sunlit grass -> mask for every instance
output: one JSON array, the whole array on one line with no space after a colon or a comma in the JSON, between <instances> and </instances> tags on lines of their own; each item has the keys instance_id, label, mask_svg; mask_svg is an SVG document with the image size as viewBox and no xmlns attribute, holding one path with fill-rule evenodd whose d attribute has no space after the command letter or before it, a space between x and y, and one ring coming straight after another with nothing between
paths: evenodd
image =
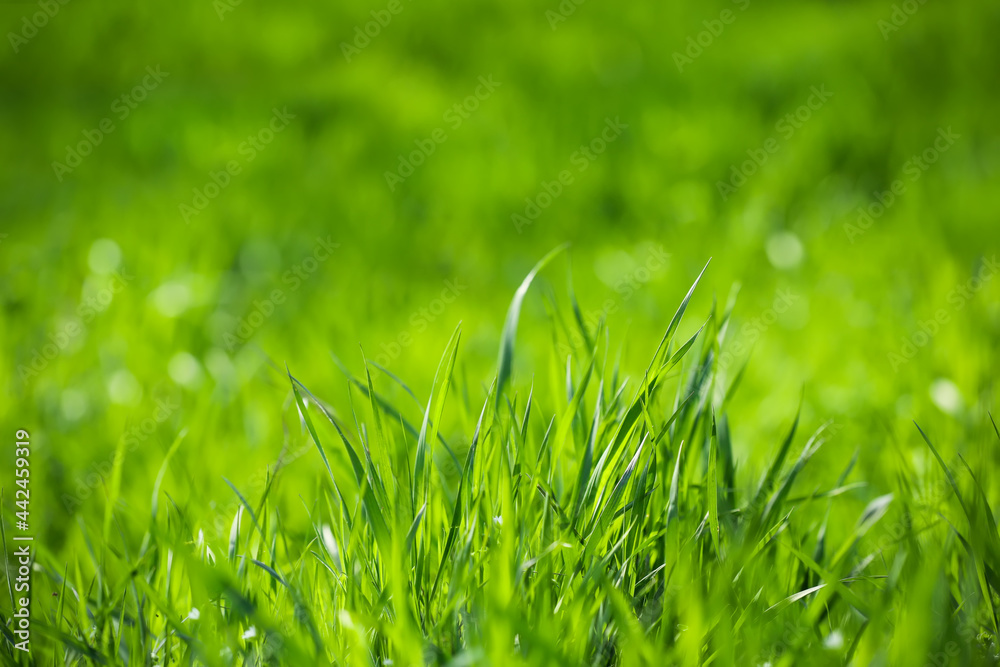
<instances>
[{"instance_id":1,"label":"sunlit grass","mask_svg":"<svg viewBox=\"0 0 1000 667\"><path fill-rule=\"evenodd\" d=\"M177 505L162 484L170 466L197 465L204 446L182 432L169 450L145 507L119 503L122 458L110 476L103 524L79 523L88 549L65 560L39 544L34 608L34 664L543 665L965 664L995 661L1000 536L978 474L963 457L956 467L937 454L932 433L921 433L948 484L900 477L895 493L877 495L855 474L856 455L811 475L820 485L804 486L800 476L823 446L838 437L839 424L804 424L790 404L786 438L753 444L769 463L759 476L735 457L726 409L743 375L718 373L719 352L727 339L733 303L709 313L691 336L678 337L696 279L643 370L620 368L603 323L588 329L572 296L567 317L554 317L548 367L524 370L517 365L515 339L522 305L534 278L559 251L546 256L521 284L506 315L495 377L475 384L455 371L462 354L460 326L444 347L429 395L420 397L399 378L374 362L356 377L336 358L352 388L348 404L331 406L309 382L310 368L289 369L286 413L294 441L312 441L315 484L297 491L310 529L290 528L274 499L288 445L270 469L262 492L248 494L226 479L238 501L228 537L214 537L215 514L204 504ZM3 660L26 665L4 623Z\"/></svg>"}]
</instances>

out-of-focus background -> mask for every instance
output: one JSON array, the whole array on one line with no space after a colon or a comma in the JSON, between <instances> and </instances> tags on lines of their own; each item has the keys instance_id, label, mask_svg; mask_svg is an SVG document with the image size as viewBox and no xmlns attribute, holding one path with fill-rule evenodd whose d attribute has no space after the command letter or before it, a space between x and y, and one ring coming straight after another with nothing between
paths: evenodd
<instances>
[{"instance_id":1,"label":"out-of-focus background","mask_svg":"<svg viewBox=\"0 0 1000 667\"><path fill-rule=\"evenodd\" d=\"M341 3L180 2L164 7L54 0L0 5L5 41L0 51L0 169L4 185L0 201L2 424L32 432L32 516L50 549L73 548L75 518L103 515L104 486L117 448L126 452L121 497L142 509L167 448L184 427L188 436L164 483L177 503L196 501L229 522L234 498L221 477L258 493L263 472L290 438L296 451L306 442L288 416L286 366L316 393L344 406L347 385L330 352L359 373L363 354L404 379L424 401L441 352L461 321L460 373L474 389L490 382L505 310L518 283L542 254L567 241L571 251L548 267L521 315L515 384L558 382L534 361L551 353L553 312L568 313L570 279L588 323L605 317L624 369L640 374L678 303L705 262L712 261L684 322L689 333L740 284L731 339L720 363L730 379L751 359L730 411L737 459L750 466L788 426L801 396L811 425L832 418L845 429L825 455L843 462L859 449L865 480L878 487L902 450L923 460L911 419L932 424L940 442L982 427L994 396L1000 338L998 42L1000 7L982 2L800 2L616 3L562 0L470 4L401 0ZM294 524L299 488L313 486L319 460L312 448L288 463L284 491ZM397 396L401 389L373 368L378 389Z\"/></svg>"}]
</instances>

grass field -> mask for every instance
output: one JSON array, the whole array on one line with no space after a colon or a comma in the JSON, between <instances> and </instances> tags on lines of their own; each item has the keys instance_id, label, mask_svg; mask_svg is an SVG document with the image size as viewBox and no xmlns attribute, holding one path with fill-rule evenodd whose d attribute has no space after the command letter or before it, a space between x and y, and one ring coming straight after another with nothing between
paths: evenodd
<instances>
[{"instance_id":1,"label":"grass field","mask_svg":"<svg viewBox=\"0 0 1000 667\"><path fill-rule=\"evenodd\" d=\"M0 592L0 662L13 665L936 665L998 664L1000 449L996 379L1000 363L1000 188L998 8L984 3L720 1L698 3L505 2L465 6L436 0L265 5L229 0L203 0L160 7L49 0L1 4L0 102L0 353L4 580Z\"/></svg>"}]
</instances>

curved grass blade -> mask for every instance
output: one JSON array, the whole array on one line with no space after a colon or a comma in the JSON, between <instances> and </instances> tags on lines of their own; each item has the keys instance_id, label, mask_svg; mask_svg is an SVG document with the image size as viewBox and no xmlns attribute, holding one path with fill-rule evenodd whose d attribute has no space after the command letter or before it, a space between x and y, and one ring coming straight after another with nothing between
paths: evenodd
<instances>
[{"instance_id":1,"label":"curved grass blade","mask_svg":"<svg viewBox=\"0 0 1000 667\"><path fill-rule=\"evenodd\" d=\"M709 526L713 544L718 558L723 561L721 548L719 515L718 508L718 454L719 446L716 420L713 413L712 424L712 431L710 443L707 486L706 491L708 495L708 510Z\"/></svg>"},{"instance_id":2,"label":"curved grass blade","mask_svg":"<svg viewBox=\"0 0 1000 667\"><path fill-rule=\"evenodd\" d=\"M461 324L459 324L453 333L438 365L418 439L414 467L411 503L415 508L421 496L421 488L425 485L427 476L425 459L429 456L428 441L433 441L436 436L454 370L457 349L461 335Z\"/></svg>"},{"instance_id":3,"label":"curved grass blade","mask_svg":"<svg viewBox=\"0 0 1000 667\"><path fill-rule=\"evenodd\" d=\"M162 463L154 484L151 502L151 518L155 521L158 508L158 497L160 488L170 460L186 435L188 429L184 428L178 434L169 449Z\"/></svg>"},{"instance_id":4,"label":"curved grass blade","mask_svg":"<svg viewBox=\"0 0 1000 667\"><path fill-rule=\"evenodd\" d=\"M497 406L510 378L513 364L514 344L522 304L527 292L536 276L554 257L567 248L569 244L564 244L552 250L539 261L524 279L515 293L508 310L501 336L500 348L498 360L498 378L496 396Z\"/></svg>"},{"instance_id":5,"label":"curved grass blade","mask_svg":"<svg viewBox=\"0 0 1000 667\"><path fill-rule=\"evenodd\" d=\"M336 429L341 438L349 457L362 493L362 501L369 519L370 524L380 549L386 554L390 545L388 528L382 512L370 488L363 465L338 424L320 403L316 403ZM298 389L301 384L289 373L295 402L300 415L306 425L307 430L317 447L332 482L339 495L340 492L326 454Z\"/></svg>"},{"instance_id":6,"label":"curved grass blade","mask_svg":"<svg viewBox=\"0 0 1000 667\"><path fill-rule=\"evenodd\" d=\"M587 543L589 549L594 543L591 538L596 537L599 542L610 524L614 515L623 496L649 436L647 435L637 449L635 454L627 466L608 498L588 533Z\"/></svg>"}]
</instances>

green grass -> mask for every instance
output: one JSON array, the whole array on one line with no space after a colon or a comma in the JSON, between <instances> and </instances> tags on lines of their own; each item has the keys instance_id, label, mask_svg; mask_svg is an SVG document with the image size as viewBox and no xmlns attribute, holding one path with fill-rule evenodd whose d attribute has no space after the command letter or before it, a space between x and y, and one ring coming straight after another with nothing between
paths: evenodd
<instances>
[{"instance_id":1,"label":"green grass","mask_svg":"<svg viewBox=\"0 0 1000 667\"><path fill-rule=\"evenodd\" d=\"M919 456L899 448L883 489L859 450L865 442L846 442L844 424L804 415L788 404L784 438L747 443L753 458L736 449L727 409L738 397L742 370L721 374L718 359L732 331L733 302L698 315L686 311L698 279L679 306L646 368L620 368L621 349L604 325L586 328L572 289L567 304L549 298L550 346L532 351L533 369L520 362L515 336L532 280L559 251L548 254L520 285L507 313L494 377L466 378L460 325L447 342L426 397L371 360L358 375L336 358L313 363L341 366L350 389L346 401L332 406L310 379L312 368L273 369L270 379L285 386L285 441L278 457L252 489L231 481L232 505L214 508L195 497L176 503L174 490L213 444L182 431L170 447L145 503L126 503L118 494L128 469L118 456L103 493L103 520L78 521L86 548L67 555L36 544L32 664L337 665L691 665L996 664L1000 541L984 478L1000 435L986 414L968 437L945 448L969 455L943 459L934 431L917 431L927 444ZM312 472L286 479L284 468L294 457L307 460ZM5 664L31 663L6 640L0 646ZM870 435L891 447L891 433ZM836 442L834 456L822 456L829 442ZM10 640L6 610L1 628Z\"/></svg>"},{"instance_id":2,"label":"green grass","mask_svg":"<svg viewBox=\"0 0 1000 667\"><path fill-rule=\"evenodd\" d=\"M31 531L37 556L31 658L0 637L0 663L112 663L208 663L369 663L450 662L767 664L794 664L957 665L995 661L996 543L991 506L1000 502L996 380L1000 357L998 85L1000 4L978 2L905 4L902 0L641 3L585 2L557 25L548 13L577 5L569 0L413 1L349 60L342 50L388 1L238 3L221 17L213 0L152 4L64 1L49 19L36 1L0 3L5 37L45 21L28 43L0 48L0 172L11 185L0 192L0 431L0 500L8 574L16 570L15 432L31 431ZM432 138L437 148L401 182L386 180L401 165ZM540 258L567 241L573 250L555 254L510 309L512 296ZM99 143L67 174L60 165L111 122ZM11 592L0 578L0 628L12 629ZM671 318L710 256L712 261L675 326ZM295 388L326 456L325 462L298 409ZM264 143L276 110L290 122ZM681 69L674 54L703 50ZM606 142L608 121L623 129Z\"/></svg>"}]
</instances>

